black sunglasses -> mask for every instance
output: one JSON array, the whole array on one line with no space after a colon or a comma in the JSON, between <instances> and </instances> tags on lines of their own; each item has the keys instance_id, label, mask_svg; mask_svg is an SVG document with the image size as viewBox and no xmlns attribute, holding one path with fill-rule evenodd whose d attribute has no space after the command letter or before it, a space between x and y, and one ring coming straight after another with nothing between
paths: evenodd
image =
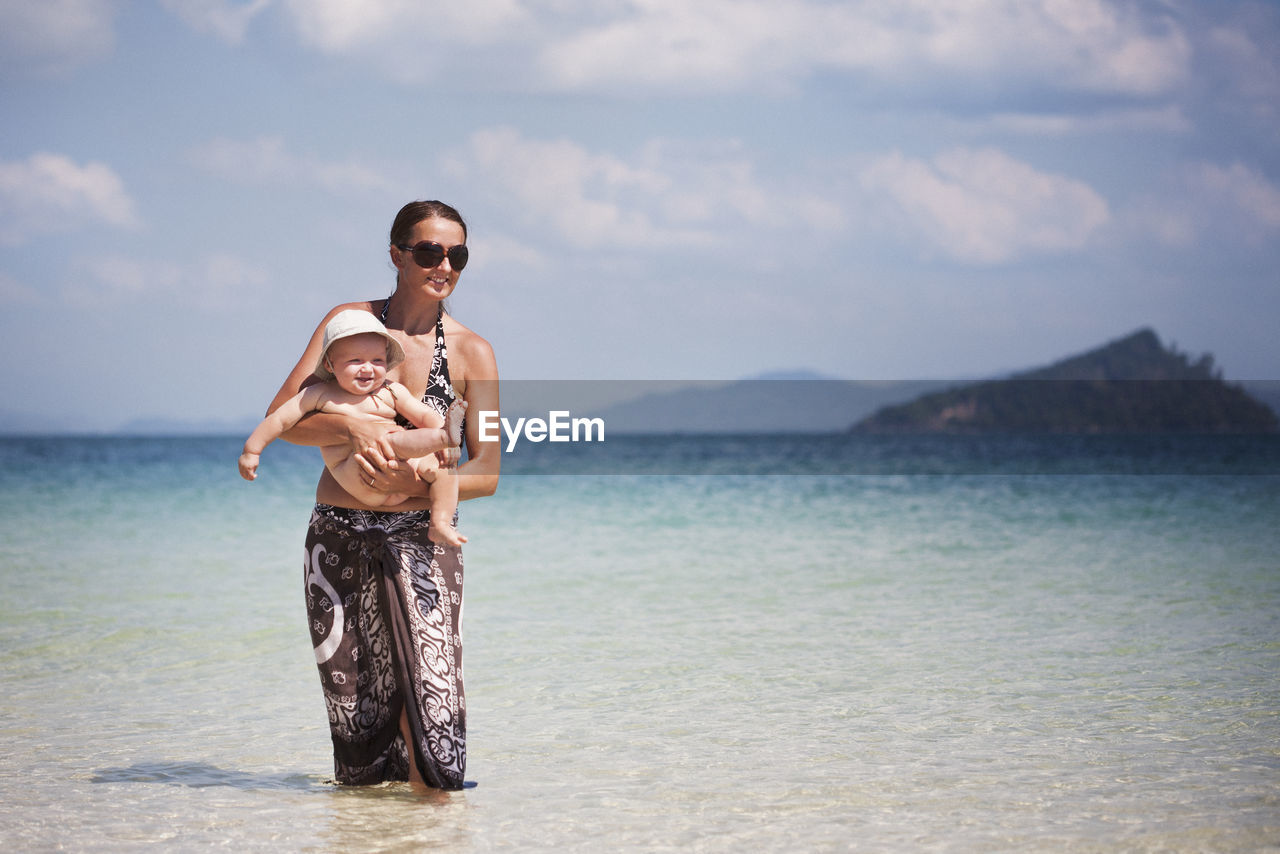
<instances>
[{"instance_id":1,"label":"black sunglasses","mask_svg":"<svg viewBox=\"0 0 1280 854\"><path fill-rule=\"evenodd\" d=\"M446 250L441 244L429 241L424 241L415 245L397 244L396 248L405 251L410 251L415 262L421 267L429 269L439 266L447 255L452 268L457 271L461 271L466 265L469 259L469 250L465 244L460 244L450 247Z\"/></svg>"}]
</instances>

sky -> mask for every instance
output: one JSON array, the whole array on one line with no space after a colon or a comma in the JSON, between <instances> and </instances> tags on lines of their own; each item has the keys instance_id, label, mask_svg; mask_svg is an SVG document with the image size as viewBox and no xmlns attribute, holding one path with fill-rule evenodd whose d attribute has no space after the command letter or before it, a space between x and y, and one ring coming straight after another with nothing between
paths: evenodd
<instances>
[{"instance_id":1,"label":"sky","mask_svg":"<svg viewBox=\"0 0 1280 854\"><path fill-rule=\"evenodd\" d=\"M341 301L383 297L395 286L386 237L394 212L411 199L447 200L467 217L472 259L450 304L453 315L492 343L504 379L728 380L790 369L861 380L976 378L1043 364L1147 327L1189 354L1212 353L1228 379L1280 379L1280 3L1171 0L484 0L448 4L398 0L49 0L0 3L0 353L4 364L0 424L14 419L100 430L138 419L220 422L259 416L327 310Z\"/></svg>"}]
</instances>

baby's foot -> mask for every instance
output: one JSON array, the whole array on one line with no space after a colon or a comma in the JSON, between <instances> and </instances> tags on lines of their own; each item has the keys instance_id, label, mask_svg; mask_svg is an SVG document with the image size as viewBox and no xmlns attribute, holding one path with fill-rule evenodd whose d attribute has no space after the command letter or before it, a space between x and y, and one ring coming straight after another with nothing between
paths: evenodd
<instances>
[{"instance_id":1,"label":"baby's foot","mask_svg":"<svg viewBox=\"0 0 1280 854\"><path fill-rule=\"evenodd\" d=\"M437 523L433 522L430 526L430 539L435 542L453 546L460 546L468 541L466 536L463 535L448 522L442 523Z\"/></svg>"},{"instance_id":2,"label":"baby's foot","mask_svg":"<svg viewBox=\"0 0 1280 854\"><path fill-rule=\"evenodd\" d=\"M450 407L446 415L446 423L445 427L451 446L457 446L461 443L466 412L468 404L465 399L455 401Z\"/></svg>"}]
</instances>

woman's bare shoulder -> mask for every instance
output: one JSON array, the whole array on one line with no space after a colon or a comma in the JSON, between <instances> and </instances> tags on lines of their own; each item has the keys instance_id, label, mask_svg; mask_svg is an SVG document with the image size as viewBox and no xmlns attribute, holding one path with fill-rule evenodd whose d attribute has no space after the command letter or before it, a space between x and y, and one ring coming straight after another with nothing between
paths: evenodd
<instances>
[{"instance_id":1,"label":"woman's bare shoulder","mask_svg":"<svg viewBox=\"0 0 1280 854\"><path fill-rule=\"evenodd\" d=\"M339 312L346 310L362 310L370 312L377 316L385 299L378 299L376 300L367 300L357 301L340 304L329 310L325 317L326 322Z\"/></svg>"},{"instance_id":2,"label":"woman's bare shoulder","mask_svg":"<svg viewBox=\"0 0 1280 854\"><path fill-rule=\"evenodd\" d=\"M450 352L458 352L468 356L487 356L492 359L493 351L489 342L473 330L446 315L445 332Z\"/></svg>"},{"instance_id":3,"label":"woman's bare shoulder","mask_svg":"<svg viewBox=\"0 0 1280 854\"><path fill-rule=\"evenodd\" d=\"M475 376L481 378L496 377L496 361L493 349L489 342L476 332L446 315L445 332L451 364L457 362L466 376Z\"/></svg>"}]
</instances>

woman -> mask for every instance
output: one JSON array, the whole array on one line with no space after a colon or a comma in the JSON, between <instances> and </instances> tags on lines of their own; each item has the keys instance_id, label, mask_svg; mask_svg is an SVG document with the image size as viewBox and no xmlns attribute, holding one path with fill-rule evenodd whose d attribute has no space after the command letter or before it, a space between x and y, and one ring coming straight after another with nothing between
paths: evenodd
<instances>
[{"instance_id":1,"label":"woman","mask_svg":"<svg viewBox=\"0 0 1280 854\"><path fill-rule=\"evenodd\" d=\"M385 440L386 428L328 413L315 413L306 417L284 437L295 444L324 445L350 440L371 487L379 491L415 495L389 512L361 504L326 471L320 477L306 544L305 577L308 616L330 722L338 783L369 784L390 780L412 780L440 789L461 789L465 772L465 702L462 680L461 620L463 572L461 548L430 541L427 488L412 467L395 458ZM453 291L468 257L466 224L455 209L438 201L407 204L396 217L390 232L390 256L397 272L395 289L387 299L339 304L322 320L304 353L271 404L271 412L312 381L327 322L341 310L356 309L374 313L403 347L407 358L388 375L443 414L457 394L468 402L464 434L469 460L458 468L460 500L494 493L498 480L500 444L479 442L479 413L498 410L497 367L490 344L445 313L444 301ZM425 445L407 457L442 451Z\"/></svg>"}]
</instances>

